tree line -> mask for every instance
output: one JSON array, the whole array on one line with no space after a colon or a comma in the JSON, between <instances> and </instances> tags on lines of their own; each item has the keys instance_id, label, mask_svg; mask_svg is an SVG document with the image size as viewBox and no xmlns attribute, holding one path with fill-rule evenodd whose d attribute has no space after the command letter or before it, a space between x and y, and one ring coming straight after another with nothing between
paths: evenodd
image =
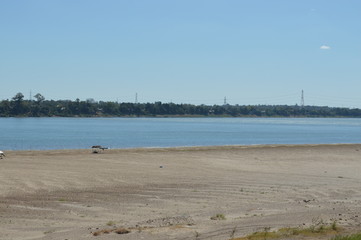
<instances>
[{"instance_id":1,"label":"tree line","mask_svg":"<svg viewBox=\"0 0 361 240\"><path fill-rule=\"evenodd\" d=\"M91 99L84 101L77 99L75 101L67 100L46 100L44 96L39 93L35 95L33 100L25 100L23 93L17 93L12 99L0 101L0 117L147 117L168 116L183 117L187 116L194 117L202 116L207 117L361 117L361 109L356 109L321 106L275 105L204 105L182 104L157 102L151 103L138 103L122 102L122 103L107 101L95 101Z\"/></svg>"}]
</instances>

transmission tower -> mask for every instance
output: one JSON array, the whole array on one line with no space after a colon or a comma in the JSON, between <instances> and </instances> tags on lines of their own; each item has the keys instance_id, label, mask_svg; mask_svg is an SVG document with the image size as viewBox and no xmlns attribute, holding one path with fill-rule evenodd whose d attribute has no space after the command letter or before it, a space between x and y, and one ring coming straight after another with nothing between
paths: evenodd
<instances>
[{"instance_id":1,"label":"transmission tower","mask_svg":"<svg viewBox=\"0 0 361 240\"><path fill-rule=\"evenodd\" d=\"M302 89L301 96L301 106L304 107L304 92Z\"/></svg>"},{"instance_id":2,"label":"transmission tower","mask_svg":"<svg viewBox=\"0 0 361 240\"><path fill-rule=\"evenodd\" d=\"M224 99L224 105L227 105L227 100L225 96Z\"/></svg>"},{"instance_id":3,"label":"transmission tower","mask_svg":"<svg viewBox=\"0 0 361 240\"><path fill-rule=\"evenodd\" d=\"M135 97L135 102L137 105L138 101L138 94L136 92Z\"/></svg>"}]
</instances>

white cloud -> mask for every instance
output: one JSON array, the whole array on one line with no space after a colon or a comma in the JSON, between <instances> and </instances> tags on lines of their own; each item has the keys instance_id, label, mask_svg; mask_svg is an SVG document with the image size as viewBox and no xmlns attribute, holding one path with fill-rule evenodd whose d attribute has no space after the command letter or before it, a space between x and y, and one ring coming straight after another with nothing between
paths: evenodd
<instances>
[{"instance_id":1,"label":"white cloud","mask_svg":"<svg viewBox=\"0 0 361 240\"><path fill-rule=\"evenodd\" d=\"M327 50L331 49L331 47L326 45L323 45L319 48L322 50Z\"/></svg>"}]
</instances>

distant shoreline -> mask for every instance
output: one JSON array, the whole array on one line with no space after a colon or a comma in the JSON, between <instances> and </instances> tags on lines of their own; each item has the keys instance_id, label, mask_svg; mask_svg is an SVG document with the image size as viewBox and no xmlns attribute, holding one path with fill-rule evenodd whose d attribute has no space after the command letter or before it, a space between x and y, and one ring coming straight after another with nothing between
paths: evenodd
<instances>
[{"instance_id":1,"label":"distant shoreline","mask_svg":"<svg viewBox=\"0 0 361 240\"><path fill-rule=\"evenodd\" d=\"M80 101L78 98L76 101L66 100L45 100L45 98L40 98L36 101L30 100L25 100L23 93L19 93L11 101L7 100L0 101L0 117L51 117L55 116L60 117L153 117L242 117L357 117L361 117L361 109L355 108L319 106L289 105L232 105L228 104L218 105L208 105L202 104L198 105L182 103L166 103L158 101L151 103L143 103L91 101Z\"/></svg>"}]
</instances>

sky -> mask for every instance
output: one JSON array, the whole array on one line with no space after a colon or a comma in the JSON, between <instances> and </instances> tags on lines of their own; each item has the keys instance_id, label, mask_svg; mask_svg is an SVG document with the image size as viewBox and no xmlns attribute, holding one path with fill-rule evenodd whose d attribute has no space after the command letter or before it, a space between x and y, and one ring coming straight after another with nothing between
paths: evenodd
<instances>
[{"instance_id":1,"label":"sky","mask_svg":"<svg viewBox=\"0 0 361 240\"><path fill-rule=\"evenodd\" d=\"M164 102L221 105L225 102L234 105L265 104L272 105L285 104L290 105L301 104L301 93L303 89L305 105L361 108L361 1L355 0L164 0L0 0L0 100L10 99L20 92L28 99L40 92L47 100L86 100L91 98L97 101L142 102Z\"/></svg>"}]
</instances>

